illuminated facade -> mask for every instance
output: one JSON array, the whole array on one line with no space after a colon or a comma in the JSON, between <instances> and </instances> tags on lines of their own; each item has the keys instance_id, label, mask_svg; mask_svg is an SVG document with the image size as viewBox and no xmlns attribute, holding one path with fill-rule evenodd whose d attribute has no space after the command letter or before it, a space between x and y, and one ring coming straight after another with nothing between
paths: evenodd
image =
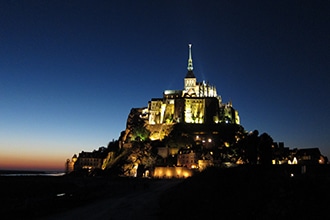
<instances>
[{"instance_id":1,"label":"illuminated facade","mask_svg":"<svg viewBox=\"0 0 330 220\"><path fill-rule=\"evenodd\" d=\"M226 103L222 103L221 97L217 95L216 87L209 84L204 81L202 82L197 82L196 78L193 71L191 44L189 44L188 71L184 80L184 90L165 90L163 94L163 98L155 98L150 100L146 111L148 114L148 123L151 125L161 124L180 123L210 124L215 123L223 123L240 124L240 121L238 113L232 106L232 102Z\"/></svg>"},{"instance_id":2,"label":"illuminated facade","mask_svg":"<svg viewBox=\"0 0 330 220\"><path fill-rule=\"evenodd\" d=\"M87 152L81 151L83 152L79 153L79 156L75 158L74 163L74 170L87 170L92 171L90 170L100 169L104 170L105 168L104 164L108 158L110 155L111 157L111 152L108 152L105 147L100 147L99 150L95 150L92 152Z\"/></svg>"},{"instance_id":3,"label":"illuminated facade","mask_svg":"<svg viewBox=\"0 0 330 220\"><path fill-rule=\"evenodd\" d=\"M191 169L198 168L198 160L200 155L195 150L188 148L183 148L179 150L177 157L177 166L181 166L190 168Z\"/></svg>"},{"instance_id":4,"label":"illuminated facade","mask_svg":"<svg viewBox=\"0 0 330 220\"><path fill-rule=\"evenodd\" d=\"M100 169L102 168L103 158L99 157L100 156L95 156L93 152L80 152L79 155L78 159L74 166L75 166L75 170L85 169L90 170L96 169Z\"/></svg>"}]
</instances>

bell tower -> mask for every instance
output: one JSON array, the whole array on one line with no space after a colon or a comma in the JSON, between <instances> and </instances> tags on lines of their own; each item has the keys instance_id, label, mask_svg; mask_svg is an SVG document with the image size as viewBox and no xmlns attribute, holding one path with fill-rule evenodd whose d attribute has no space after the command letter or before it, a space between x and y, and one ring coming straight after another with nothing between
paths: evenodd
<instances>
[{"instance_id":1,"label":"bell tower","mask_svg":"<svg viewBox=\"0 0 330 220\"><path fill-rule=\"evenodd\" d=\"M192 44L187 45L189 46L188 64L187 71L188 69L188 71L185 78L184 79L184 87L185 91L188 91L195 88L196 84L196 78L193 72L192 52Z\"/></svg>"}]
</instances>

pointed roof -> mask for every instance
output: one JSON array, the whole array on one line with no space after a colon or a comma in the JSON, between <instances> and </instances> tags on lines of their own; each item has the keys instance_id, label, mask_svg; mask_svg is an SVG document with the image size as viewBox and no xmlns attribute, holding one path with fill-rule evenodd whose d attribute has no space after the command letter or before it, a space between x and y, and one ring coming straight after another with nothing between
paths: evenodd
<instances>
[{"instance_id":1,"label":"pointed roof","mask_svg":"<svg viewBox=\"0 0 330 220\"><path fill-rule=\"evenodd\" d=\"M185 78L196 78L193 72L194 71L188 71Z\"/></svg>"},{"instance_id":2,"label":"pointed roof","mask_svg":"<svg viewBox=\"0 0 330 220\"><path fill-rule=\"evenodd\" d=\"M192 52L191 47L192 49L192 44L187 45L189 46L189 50L188 63L188 68L187 66L188 71L185 78L196 78L193 72L193 68L192 57Z\"/></svg>"}]
</instances>

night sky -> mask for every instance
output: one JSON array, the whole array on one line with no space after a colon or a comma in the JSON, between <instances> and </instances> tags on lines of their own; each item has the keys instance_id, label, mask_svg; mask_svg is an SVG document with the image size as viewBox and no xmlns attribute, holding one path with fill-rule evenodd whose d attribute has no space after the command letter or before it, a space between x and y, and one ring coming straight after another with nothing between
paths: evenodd
<instances>
[{"instance_id":1,"label":"night sky","mask_svg":"<svg viewBox=\"0 0 330 220\"><path fill-rule=\"evenodd\" d=\"M192 52L195 76L199 82L205 80L216 86L224 102L233 101L233 107L239 111L242 126L248 131L258 130L260 134L266 132L277 142L284 142L286 147L295 148L319 147L323 155L330 157L329 133L330 109L330 1L244 1L121 1L36 1L0 1L0 169L21 169L64 170L65 160L82 151L91 151L118 139L121 131L125 129L127 116L132 108L146 107L150 98L160 98L165 89L181 90L187 70L188 44L192 43Z\"/></svg>"}]
</instances>

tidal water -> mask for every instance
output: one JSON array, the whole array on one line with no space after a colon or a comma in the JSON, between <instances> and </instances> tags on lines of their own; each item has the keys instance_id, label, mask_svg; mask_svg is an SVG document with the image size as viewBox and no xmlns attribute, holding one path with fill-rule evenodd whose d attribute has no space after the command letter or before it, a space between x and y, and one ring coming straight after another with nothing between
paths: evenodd
<instances>
[{"instance_id":1,"label":"tidal water","mask_svg":"<svg viewBox=\"0 0 330 220\"><path fill-rule=\"evenodd\" d=\"M64 172L48 171L25 171L7 170L3 170L5 171L0 171L0 176L62 176L66 174Z\"/></svg>"}]
</instances>

